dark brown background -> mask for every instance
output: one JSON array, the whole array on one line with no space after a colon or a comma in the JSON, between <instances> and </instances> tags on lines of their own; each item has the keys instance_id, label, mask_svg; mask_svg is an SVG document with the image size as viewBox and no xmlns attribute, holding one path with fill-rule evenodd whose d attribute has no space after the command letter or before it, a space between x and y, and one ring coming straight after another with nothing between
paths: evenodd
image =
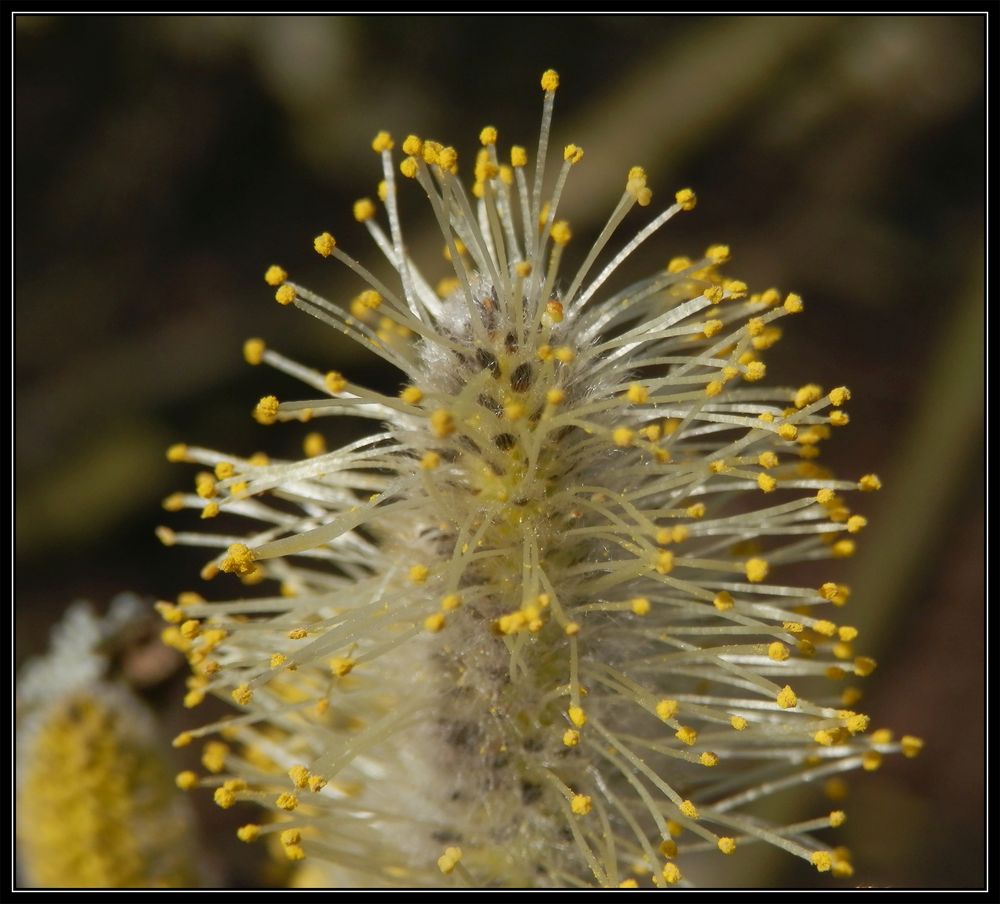
<instances>
[{"instance_id":1,"label":"dark brown background","mask_svg":"<svg viewBox=\"0 0 1000 904\"><path fill-rule=\"evenodd\" d=\"M280 376L244 365L241 344L251 334L320 369L338 367L359 381L392 387L395 378L309 318L275 306L260 274L279 260L302 282L339 300L357 286L311 251L311 236L326 228L364 259L374 256L349 204L373 191L379 172L368 142L378 128L438 137L459 147L467 170L481 125L498 125L502 144L535 142L541 97L537 77L549 65L561 73L553 140L582 144L587 156L571 179L565 204L580 246L599 229L633 163L646 165L657 202L688 183L699 192L698 210L667 227L636 262L642 271L719 240L734 247L733 272L759 288L772 284L802 292L808 306L768 357L770 380L852 386L851 425L829 445L824 458L846 476L878 471L887 489L861 502L872 523L843 575L856 589L848 614L881 664L864 705L877 722L924 736L928 749L918 761L894 760L857 783L843 837L854 847L858 885L977 886L984 882L983 525L984 20L976 17L452 17L369 18L19 17L15 23L16 633L18 662L44 645L47 629L70 600L83 596L103 604L122 588L159 598L197 587L198 554L157 544L154 525L194 523L158 509L163 495L190 485L191 471L165 462L163 448L179 440L237 451L296 452L307 427L260 428L247 415L260 394L296 392ZM745 857L740 874L770 884L814 884L816 873L780 860L777 870ZM205 848L224 881L250 885L263 880L224 843ZM182 723L172 688L148 691L171 727ZM415 193L403 200L406 224L420 223L422 208Z\"/></svg>"}]
</instances>

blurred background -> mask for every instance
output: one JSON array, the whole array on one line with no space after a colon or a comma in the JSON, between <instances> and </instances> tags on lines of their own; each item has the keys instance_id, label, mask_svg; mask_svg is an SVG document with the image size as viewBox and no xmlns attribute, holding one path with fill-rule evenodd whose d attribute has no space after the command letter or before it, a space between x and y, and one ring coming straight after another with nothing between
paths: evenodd
<instances>
[{"instance_id":1,"label":"blurred background","mask_svg":"<svg viewBox=\"0 0 1000 904\"><path fill-rule=\"evenodd\" d=\"M328 298L348 300L360 287L310 248L313 235L328 228L348 251L370 262L376 254L350 212L353 200L374 193L380 167L368 144L378 129L438 138L457 147L468 173L482 125L496 125L504 148L537 141L541 71L551 66L561 73L554 130L556 148L572 140L587 151L564 196L578 251L595 235L620 194L629 165L645 165L656 204L688 184L699 192L698 210L669 225L636 257L637 274L719 241L734 249L729 271L759 289L772 285L802 293L807 309L767 357L770 382L851 386L851 425L826 446L824 460L846 478L876 471L886 488L858 502L871 524L839 576L855 588L845 620L861 628L860 647L880 660L862 707L875 721L926 739L925 753L856 779L842 838L854 849L855 885L980 887L984 881L984 20L980 17L156 17L78 16L15 19L15 380L16 654L18 663L44 647L49 627L73 598L89 598L100 606L124 588L157 599L200 587L198 551L160 546L155 526L195 527L198 517L161 511L163 496L191 486L193 469L167 463L164 448L178 440L235 452L298 455L307 426L260 427L248 415L261 394L293 398L302 391L279 375L244 364L241 345L250 335L311 366L348 371L352 380L393 389L399 377L303 314L276 306L261 274L274 261ZM437 238L420 239L425 205L404 185L401 202L413 252L434 278L446 274ZM191 724L176 689L182 674L165 667L144 682L170 733ZM264 881L226 840L204 846L220 881L248 886ZM783 859L749 866L746 881L794 885L832 882ZM231 838L227 813L208 806L205 836ZM646 221L633 212L624 232Z\"/></svg>"}]
</instances>

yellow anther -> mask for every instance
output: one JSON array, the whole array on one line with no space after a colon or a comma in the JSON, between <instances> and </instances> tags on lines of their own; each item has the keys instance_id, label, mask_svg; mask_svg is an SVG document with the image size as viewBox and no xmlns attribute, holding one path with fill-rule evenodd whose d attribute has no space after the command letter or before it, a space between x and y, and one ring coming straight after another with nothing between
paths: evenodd
<instances>
[{"instance_id":1,"label":"yellow anther","mask_svg":"<svg viewBox=\"0 0 1000 904\"><path fill-rule=\"evenodd\" d=\"M244 343L243 350L244 360L251 365L258 365L262 363L263 357L266 347L264 340L257 338L250 338Z\"/></svg>"},{"instance_id":2,"label":"yellow anther","mask_svg":"<svg viewBox=\"0 0 1000 904\"><path fill-rule=\"evenodd\" d=\"M557 72L552 69L548 69L541 75L541 87L546 92L553 92L559 87L559 77Z\"/></svg>"},{"instance_id":3,"label":"yellow anther","mask_svg":"<svg viewBox=\"0 0 1000 904\"><path fill-rule=\"evenodd\" d=\"M667 862L662 869L662 879L669 885L675 885L681 880L682 876L680 869L672 862Z\"/></svg>"},{"instance_id":4,"label":"yellow anther","mask_svg":"<svg viewBox=\"0 0 1000 904\"><path fill-rule=\"evenodd\" d=\"M426 582L429 574L429 569L426 565L420 564L414 564L409 568L408 575L410 581L414 583L419 584Z\"/></svg>"},{"instance_id":5,"label":"yellow anther","mask_svg":"<svg viewBox=\"0 0 1000 904\"><path fill-rule=\"evenodd\" d=\"M580 633L581 627L579 623L570 621L564 627L564 633L568 636L576 636Z\"/></svg>"},{"instance_id":6,"label":"yellow anther","mask_svg":"<svg viewBox=\"0 0 1000 904\"><path fill-rule=\"evenodd\" d=\"M461 606L461 596L455 593L445 595L441 599L440 603L442 611L453 611Z\"/></svg>"},{"instance_id":7,"label":"yellow anther","mask_svg":"<svg viewBox=\"0 0 1000 904\"><path fill-rule=\"evenodd\" d=\"M798 313L802 311L804 307L801 297L795 293L789 293L786 297L783 306L785 311L789 313Z\"/></svg>"},{"instance_id":8,"label":"yellow anther","mask_svg":"<svg viewBox=\"0 0 1000 904\"><path fill-rule=\"evenodd\" d=\"M267 284L273 287L277 287L283 283L288 279L288 273L281 267L277 265L271 265L266 271L264 275L264 279Z\"/></svg>"},{"instance_id":9,"label":"yellow anther","mask_svg":"<svg viewBox=\"0 0 1000 904\"><path fill-rule=\"evenodd\" d=\"M414 405L418 404L423 398L423 392L417 386L406 386L400 393L401 400L407 404Z\"/></svg>"},{"instance_id":10,"label":"yellow anther","mask_svg":"<svg viewBox=\"0 0 1000 904\"><path fill-rule=\"evenodd\" d=\"M553 356L560 362L566 364L573 362L575 359L576 355L573 349L568 346L559 346L552 350ZM539 349L539 354L541 353L541 349Z\"/></svg>"},{"instance_id":11,"label":"yellow anther","mask_svg":"<svg viewBox=\"0 0 1000 904\"><path fill-rule=\"evenodd\" d=\"M350 673L354 668L356 664L354 659L343 657L334 657L329 660L329 665L332 675L336 677L344 677Z\"/></svg>"},{"instance_id":12,"label":"yellow anther","mask_svg":"<svg viewBox=\"0 0 1000 904\"><path fill-rule=\"evenodd\" d=\"M504 406L504 414L506 418L511 421L516 421L521 419L525 415L527 410L524 404L517 402L511 402Z\"/></svg>"},{"instance_id":13,"label":"yellow anther","mask_svg":"<svg viewBox=\"0 0 1000 904\"><path fill-rule=\"evenodd\" d=\"M836 739L836 735L828 730L822 729L815 732L812 737L816 743L822 746L832 746Z\"/></svg>"},{"instance_id":14,"label":"yellow anther","mask_svg":"<svg viewBox=\"0 0 1000 904\"><path fill-rule=\"evenodd\" d=\"M165 621L171 624L179 624L183 618L183 612L180 607L166 601L159 601L154 604L155 609Z\"/></svg>"},{"instance_id":15,"label":"yellow anther","mask_svg":"<svg viewBox=\"0 0 1000 904\"><path fill-rule=\"evenodd\" d=\"M430 417L430 422L431 430L435 437L440 438L444 438L452 434L455 429L455 425L452 415L447 410L441 409L433 411Z\"/></svg>"},{"instance_id":16,"label":"yellow anther","mask_svg":"<svg viewBox=\"0 0 1000 904\"><path fill-rule=\"evenodd\" d=\"M564 149L564 160L573 164L577 163L584 157L584 150L575 144L567 144Z\"/></svg>"},{"instance_id":17,"label":"yellow anther","mask_svg":"<svg viewBox=\"0 0 1000 904\"><path fill-rule=\"evenodd\" d=\"M333 252L336 246L336 241L332 235L328 232L323 232L314 239L313 246L315 251L323 257L329 257Z\"/></svg>"},{"instance_id":18,"label":"yellow anther","mask_svg":"<svg viewBox=\"0 0 1000 904\"><path fill-rule=\"evenodd\" d=\"M845 718L844 727L853 735L864 733L868 729L870 722L870 718L867 714L853 713Z\"/></svg>"},{"instance_id":19,"label":"yellow anther","mask_svg":"<svg viewBox=\"0 0 1000 904\"><path fill-rule=\"evenodd\" d=\"M741 299L745 297L748 291L748 286L744 281L736 279L728 279L723 281L723 286L726 292L728 298L735 300Z\"/></svg>"},{"instance_id":20,"label":"yellow anther","mask_svg":"<svg viewBox=\"0 0 1000 904\"><path fill-rule=\"evenodd\" d=\"M627 400L633 404L643 404L647 402L649 398L649 392L647 388L641 384L637 383L631 383L626 393Z\"/></svg>"},{"instance_id":21,"label":"yellow anther","mask_svg":"<svg viewBox=\"0 0 1000 904\"><path fill-rule=\"evenodd\" d=\"M882 754L877 751L869 750L864 753L862 757L862 768L866 771L875 771L882 765L883 759Z\"/></svg>"},{"instance_id":22,"label":"yellow anther","mask_svg":"<svg viewBox=\"0 0 1000 904\"><path fill-rule=\"evenodd\" d=\"M759 454L757 461L758 465L766 469L772 469L778 466L779 460L776 454L771 451L766 451Z\"/></svg>"},{"instance_id":23,"label":"yellow anther","mask_svg":"<svg viewBox=\"0 0 1000 904\"><path fill-rule=\"evenodd\" d=\"M263 425L269 425L275 423L277 417L279 402L274 395L261 398L254 409L253 414L254 419L259 423Z\"/></svg>"},{"instance_id":24,"label":"yellow anther","mask_svg":"<svg viewBox=\"0 0 1000 904\"><path fill-rule=\"evenodd\" d=\"M706 511L706 506L702 503L694 503L685 510L689 518L699 519L703 517Z\"/></svg>"},{"instance_id":25,"label":"yellow anther","mask_svg":"<svg viewBox=\"0 0 1000 904\"><path fill-rule=\"evenodd\" d=\"M243 826L238 829L236 833L238 839L246 843L250 843L254 841L260 836L261 829L259 825L250 823Z\"/></svg>"},{"instance_id":26,"label":"yellow anther","mask_svg":"<svg viewBox=\"0 0 1000 904\"><path fill-rule=\"evenodd\" d=\"M762 581L767 577L769 570L769 566L766 560L759 558L751 558L745 562L745 571L747 579L751 582L758 583Z\"/></svg>"},{"instance_id":27,"label":"yellow anther","mask_svg":"<svg viewBox=\"0 0 1000 904\"><path fill-rule=\"evenodd\" d=\"M704 290L703 294L706 299L713 304L718 304L724 299L724 291L718 286L711 286Z\"/></svg>"},{"instance_id":28,"label":"yellow anther","mask_svg":"<svg viewBox=\"0 0 1000 904\"><path fill-rule=\"evenodd\" d=\"M586 724L587 718L584 711L581 707L573 705L569 707L567 711L568 716L573 725L577 728L581 728Z\"/></svg>"},{"instance_id":29,"label":"yellow anther","mask_svg":"<svg viewBox=\"0 0 1000 904\"><path fill-rule=\"evenodd\" d=\"M762 473L757 476L757 486L765 493L769 493L775 490L778 481L770 475Z\"/></svg>"},{"instance_id":30,"label":"yellow anther","mask_svg":"<svg viewBox=\"0 0 1000 904\"><path fill-rule=\"evenodd\" d=\"M437 865L441 873L447 875L452 873L464 854L459 847L448 847L441 856L437 859Z\"/></svg>"},{"instance_id":31,"label":"yellow anther","mask_svg":"<svg viewBox=\"0 0 1000 904\"><path fill-rule=\"evenodd\" d=\"M280 840L282 844L286 846L291 845L297 845L301 840L301 832L297 829L288 829L280 832Z\"/></svg>"},{"instance_id":32,"label":"yellow anther","mask_svg":"<svg viewBox=\"0 0 1000 904\"><path fill-rule=\"evenodd\" d=\"M675 200L682 210L687 211L693 210L696 207L697 199L695 192L689 188L685 188L675 192Z\"/></svg>"},{"instance_id":33,"label":"yellow anther","mask_svg":"<svg viewBox=\"0 0 1000 904\"><path fill-rule=\"evenodd\" d=\"M921 738L907 735L900 739L901 750L904 756L908 758L914 758L923 750L924 742Z\"/></svg>"},{"instance_id":34,"label":"yellow anther","mask_svg":"<svg viewBox=\"0 0 1000 904\"><path fill-rule=\"evenodd\" d=\"M724 244L713 245L706 249L704 256L713 264L719 264L724 263L730 259L730 248Z\"/></svg>"},{"instance_id":35,"label":"yellow anther","mask_svg":"<svg viewBox=\"0 0 1000 904\"><path fill-rule=\"evenodd\" d=\"M288 775L297 789L303 789L307 787L308 780L310 773L307 767L298 763L288 769Z\"/></svg>"},{"instance_id":36,"label":"yellow anther","mask_svg":"<svg viewBox=\"0 0 1000 904\"><path fill-rule=\"evenodd\" d=\"M625 448L633 445L635 437L635 432L627 427L618 427L613 430L612 435L612 440L617 447Z\"/></svg>"},{"instance_id":37,"label":"yellow anther","mask_svg":"<svg viewBox=\"0 0 1000 904\"><path fill-rule=\"evenodd\" d=\"M699 812L691 800L684 800L679 806L681 813L691 819L699 819Z\"/></svg>"},{"instance_id":38,"label":"yellow anther","mask_svg":"<svg viewBox=\"0 0 1000 904\"><path fill-rule=\"evenodd\" d=\"M457 164L458 154L455 148L451 147L444 147L438 152L437 159L437 164L444 170L453 173L457 172Z\"/></svg>"},{"instance_id":39,"label":"yellow anther","mask_svg":"<svg viewBox=\"0 0 1000 904\"><path fill-rule=\"evenodd\" d=\"M691 747L696 742L698 735L697 731L690 727L683 726L675 732L675 736L683 743Z\"/></svg>"},{"instance_id":40,"label":"yellow anther","mask_svg":"<svg viewBox=\"0 0 1000 904\"><path fill-rule=\"evenodd\" d=\"M716 319L711 319L706 321L702 332L706 338L710 338L722 331L724 326L723 321Z\"/></svg>"},{"instance_id":41,"label":"yellow anther","mask_svg":"<svg viewBox=\"0 0 1000 904\"><path fill-rule=\"evenodd\" d=\"M216 495L216 484L212 474L205 472L200 472L195 479L195 486L197 495L204 499L209 499Z\"/></svg>"},{"instance_id":42,"label":"yellow anther","mask_svg":"<svg viewBox=\"0 0 1000 904\"><path fill-rule=\"evenodd\" d=\"M432 451L428 451L421 457L420 464L420 468L423 470L433 470L440 466L441 460L440 455L436 452Z\"/></svg>"},{"instance_id":43,"label":"yellow anther","mask_svg":"<svg viewBox=\"0 0 1000 904\"><path fill-rule=\"evenodd\" d=\"M380 153L387 150L392 150L394 143L389 132L385 131L379 131L373 139L371 146L376 153Z\"/></svg>"},{"instance_id":44,"label":"yellow anther","mask_svg":"<svg viewBox=\"0 0 1000 904\"><path fill-rule=\"evenodd\" d=\"M298 805L298 800L296 796L289 792L283 792L275 799L275 805L279 808L288 811L294 810Z\"/></svg>"},{"instance_id":45,"label":"yellow anther","mask_svg":"<svg viewBox=\"0 0 1000 904\"><path fill-rule=\"evenodd\" d=\"M881 489L882 483L876 474L868 474L861 477L858 482L858 486L860 490L869 492Z\"/></svg>"},{"instance_id":46,"label":"yellow anther","mask_svg":"<svg viewBox=\"0 0 1000 904\"><path fill-rule=\"evenodd\" d=\"M308 636L308 631L304 628L295 628L290 630L289 630L287 635L289 639L296 640L303 639Z\"/></svg>"},{"instance_id":47,"label":"yellow anther","mask_svg":"<svg viewBox=\"0 0 1000 904\"><path fill-rule=\"evenodd\" d=\"M227 809L231 807L235 804L237 799L234 792L224 787L218 787L214 793L214 801L220 808Z\"/></svg>"},{"instance_id":48,"label":"yellow anther","mask_svg":"<svg viewBox=\"0 0 1000 904\"><path fill-rule=\"evenodd\" d=\"M849 423L850 419L846 412L839 410L834 410L828 416L828 423L834 426L845 426Z\"/></svg>"},{"instance_id":49,"label":"yellow anther","mask_svg":"<svg viewBox=\"0 0 1000 904\"><path fill-rule=\"evenodd\" d=\"M832 867L832 875L838 878L848 878L854 875L854 871L853 866L845 860L835 860Z\"/></svg>"},{"instance_id":50,"label":"yellow anther","mask_svg":"<svg viewBox=\"0 0 1000 904\"><path fill-rule=\"evenodd\" d=\"M364 222L375 216L376 212L376 208L373 202L368 198L362 198L353 203L353 215L357 222Z\"/></svg>"},{"instance_id":51,"label":"yellow anther","mask_svg":"<svg viewBox=\"0 0 1000 904\"><path fill-rule=\"evenodd\" d=\"M833 859L831 854L826 851L816 851L811 855L810 862L820 873L830 871L833 865Z\"/></svg>"},{"instance_id":52,"label":"yellow anther","mask_svg":"<svg viewBox=\"0 0 1000 904\"><path fill-rule=\"evenodd\" d=\"M832 555L836 558L844 558L852 556L856 549L854 541L849 539L844 539L838 541L832 545L831 550Z\"/></svg>"},{"instance_id":53,"label":"yellow anther","mask_svg":"<svg viewBox=\"0 0 1000 904\"><path fill-rule=\"evenodd\" d=\"M581 794L575 794L571 800L571 809L574 814L580 816L586 815L591 812L592 806L592 800L590 796Z\"/></svg>"},{"instance_id":54,"label":"yellow anther","mask_svg":"<svg viewBox=\"0 0 1000 904\"><path fill-rule=\"evenodd\" d=\"M432 633L436 633L440 631L445 627L446 621L445 616L441 613L434 613L426 618L424 621L424 629Z\"/></svg>"},{"instance_id":55,"label":"yellow anther","mask_svg":"<svg viewBox=\"0 0 1000 904\"><path fill-rule=\"evenodd\" d=\"M806 384L796 391L793 402L796 408L800 409L820 399L822 394L821 387L815 384Z\"/></svg>"},{"instance_id":56,"label":"yellow anther","mask_svg":"<svg viewBox=\"0 0 1000 904\"><path fill-rule=\"evenodd\" d=\"M714 597L713 604L718 611L727 611L733 608L735 604L734 599L728 591L721 591Z\"/></svg>"},{"instance_id":57,"label":"yellow anther","mask_svg":"<svg viewBox=\"0 0 1000 904\"><path fill-rule=\"evenodd\" d=\"M667 858L671 858L676 857L678 850L676 842L669 838L661 841L658 847L659 850L662 855Z\"/></svg>"},{"instance_id":58,"label":"yellow anther","mask_svg":"<svg viewBox=\"0 0 1000 904\"><path fill-rule=\"evenodd\" d=\"M428 140L423 143L422 151L421 155L425 163L429 165L434 165L438 163L439 158L439 154L443 147L439 142Z\"/></svg>"},{"instance_id":59,"label":"yellow anther","mask_svg":"<svg viewBox=\"0 0 1000 904\"><path fill-rule=\"evenodd\" d=\"M279 287L275 294L275 298L278 303L284 305L290 304L295 300L296 296L295 290L290 285L284 284Z\"/></svg>"},{"instance_id":60,"label":"yellow anther","mask_svg":"<svg viewBox=\"0 0 1000 904\"><path fill-rule=\"evenodd\" d=\"M842 626L838 628L838 635L841 641L845 643L848 643L856 639L859 633L856 627L848 626Z\"/></svg>"},{"instance_id":61,"label":"yellow anther","mask_svg":"<svg viewBox=\"0 0 1000 904\"><path fill-rule=\"evenodd\" d=\"M714 752L706 751L699 755L699 761L703 766L711 767L718 766L719 758Z\"/></svg>"},{"instance_id":62,"label":"yellow anther","mask_svg":"<svg viewBox=\"0 0 1000 904\"><path fill-rule=\"evenodd\" d=\"M182 790L190 790L197 786L199 780L197 774L189 769L176 774L175 781L177 787Z\"/></svg>"},{"instance_id":63,"label":"yellow anther","mask_svg":"<svg viewBox=\"0 0 1000 904\"><path fill-rule=\"evenodd\" d=\"M578 745L581 737L580 732L575 729L567 729L564 733L562 739L563 744L567 747L574 747Z\"/></svg>"},{"instance_id":64,"label":"yellow anther","mask_svg":"<svg viewBox=\"0 0 1000 904\"><path fill-rule=\"evenodd\" d=\"M798 706L798 700L797 696L790 686L786 685L777 695L776 700L778 706L783 709L790 709Z\"/></svg>"},{"instance_id":65,"label":"yellow anther","mask_svg":"<svg viewBox=\"0 0 1000 904\"><path fill-rule=\"evenodd\" d=\"M636 597L631 600L630 607L633 613L639 616L643 616L649 613L651 606L649 599L645 597Z\"/></svg>"},{"instance_id":66,"label":"yellow anther","mask_svg":"<svg viewBox=\"0 0 1000 904\"><path fill-rule=\"evenodd\" d=\"M382 203L386 202L388 195L388 185L385 180L381 180L378 184L377 189L377 196Z\"/></svg>"},{"instance_id":67,"label":"yellow anther","mask_svg":"<svg viewBox=\"0 0 1000 904\"><path fill-rule=\"evenodd\" d=\"M561 302L555 299L552 299L546 303L546 313L551 321L554 323L560 323L564 318L564 308Z\"/></svg>"},{"instance_id":68,"label":"yellow anther","mask_svg":"<svg viewBox=\"0 0 1000 904\"><path fill-rule=\"evenodd\" d=\"M816 502L825 506L831 504L835 499L835 494L833 490L825 488L819 490L816 495Z\"/></svg>"},{"instance_id":69,"label":"yellow anther","mask_svg":"<svg viewBox=\"0 0 1000 904\"><path fill-rule=\"evenodd\" d=\"M876 669L877 665L876 661L869 657L861 656L854 659L854 668L855 674L861 677L866 677L871 674Z\"/></svg>"},{"instance_id":70,"label":"yellow anther","mask_svg":"<svg viewBox=\"0 0 1000 904\"><path fill-rule=\"evenodd\" d=\"M790 656L789 648L784 644L778 641L774 641L768 647L767 654L770 659L774 661L781 662L787 660Z\"/></svg>"},{"instance_id":71,"label":"yellow anther","mask_svg":"<svg viewBox=\"0 0 1000 904\"><path fill-rule=\"evenodd\" d=\"M223 572L243 575L248 574L255 569L255 559L253 551L243 543L232 544L228 549L227 554L220 567Z\"/></svg>"},{"instance_id":72,"label":"yellow anther","mask_svg":"<svg viewBox=\"0 0 1000 904\"><path fill-rule=\"evenodd\" d=\"M412 179L415 178L418 172L418 166L417 159L411 156L407 156L401 161L399 169L401 173L404 177Z\"/></svg>"},{"instance_id":73,"label":"yellow anther","mask_svg":"<svg viewBox=\"0 0 1000 904\"><path fill-rule=\"evenodd\" d=\"M850 390L845 386L834 388L829 394L829 399L832 405L839 407L851 398Z\"/></svg>"},{"instance_id":74,"label":"yellow anther","mask_svg":"<svg viewBox=\"0 0 1000 904\"><path fill-rule=\"evenodd\" d=\"M317 793L323 789L327 784L327 779L318 775L310 775L308 782L308 786L310 791ZM324 703L328 701L320 701Z\"/></svg>"},{"instance_id":75,"label":"yellow anther","mask_svg":"<svg viewBox=\"0 0 1000 904\"><path fill-rule=\"evenodd\" d=\"M189 640L196 638L200 633L200 622L194 619L190 619L183 622L180 627L180 632L182 636Z\"/></svg>"},{"instance_id":76,"label":"yellow anther","mask_svg":"<svg viewBox=\"0 0 1000 904\"><path fill-rule=\"evenodd\" d=\"M826 637L832 637L836 631L836 625L832 622L828 620L818 620L811 625L814 631L819 634Z\"/></svg>"},{"instance_id":77,"label":"yellow anther","mask_svg":"<svg viewBox=\"0 0 1000 904\"><path fill-rule=\"evenodd\" d=\"M719 380L713 380L706 385L705 394L709 398L718 396L723 391L723 383Z\"/></svg>"},{"instance_id":78,"label":"yellow anther","mask_svg":"<svg viewBox=\"0 0 1000 904\"><path fill-rule=\"evenodd\" d=\"M666 721L674 717L679 709L679 705L676 700L668 699L663 699L657 702L655 709L657 715L661 720Z\"/></svg>"},{"instance_id":79,"label":"yellow anther","mask_svg":"<svg viewBox=\"0 0 1000 904\"><path fill-rule=\"evenodd\" d=\"M850 533L857 533L867 525L867 520L865 517L858 515L850 516L846 523L847 531Z\"/></svg>"},{"instance_id":80,"label":"yellow anther","mask_svg":"<svg viewBox=\"0 0 1000 904\"><path fill-rule=\"evenodd\" d=\"M561 247L567 245L573 235L567 221L559 221L554 223L551 229L551 235L555 244Z\"/></svg>"},{"instance_id":81,"label":"yellow anther","mask_svg":"<svg viewBox=\"0 0 1000 904\"><path fill-rule=\"evenodd\" d=\"M721 852L728 855L733 853L736 849L736 841L732 838L723 836L718 839L717 846Z\"/></svg>"},{"instance_id":82,"label":"yellow anther","mask_svg":"<svg viewBox=\"0 0 1000 904\"><path fill-rule=\"evenodd\" d=\"M246 684L241 684L232 691L232 697L235 702L243 707L247 705L253 700L253 690Z\"/></svg>"},{"instance_id":83,"label":"yellow anther","mask_svg":"<svg viewBox=\"0 0 1000 904\"><path fill-rule=\"evenodd\" d=\"M321 434L315 432L311 432L304 438L303 445L304 454L309 458L321 456L327 452L327 446L325 437Z\"/></svg>"},{"instance_id":84,"label":"yellow anther","mask_svg":"<svg viewBox=\"0 0 1000 904\"><path fill-rule=\"evenodd\" d=\"M638 883L635 879L630 878L622 880L619 884L617 888L638 888Z\"/></svg>"},{"instance_id":85,"label":"yellow anther","mask_svg":"<svg viewBox=\"0 0 1000 904\"><path fill-rule=\"evenodd\" d=\"M893 734L892 730L883 728L875 731L871 734L871 742L878 744L887 744L892 742L893 738Z\"/></svg>"},{"instance_id":86,"label":"yellow anther","mask_svg":"<svg viewBox=\"0 0 1000 904\"><path fill-rule=\"evenodd\" d=\"M746 729L749 724L747 720L740 716L732 716L730 719L730 724L732 728L738 731L742 731Z\"/></svg>"},{"instance_id":87,"label":"yellow anther","mask_svg":"<svg viewBox=\"0 0 1000 904\"><path fill-rule=\"evenodd\" d=\"M279 668L287 662L287 658L284 654L276 652L277 653L272 654L269 660L269 668L274 669Z\"/></svg>"},{"instance_id":88,"label":"yellow anther","mask_svg":"<svg viewBox=\"0 0 1000 904\"><path fill-rule=\"evenodd\" d=\"M423 149L423 142L417 135L409 134L402 144L402 149L403 153L409 156L420 156Z\"/></svg>"},{"instance_id":89,"label":"yellow anther","mask_svg":"<svg viewBox=\"0 0 1000 904\"><path fill-rule=\"evenodd\" d=\"M517 145L511 147L510 157L512 167L524 167L527 163L527 154L525 148Z\"/></svg>"},{"instance_id":90,"label":"yellow anther","mask_svg":"<svg viewBox=\"0 0 1000 904\"><path fill-rule=\"evenodd\" d=\"M674 564L674 557L673 553L667 550L662 550L657 553L655 563L655 569L659 574L664 575L668 574L673 570Z\"/></svg>"}]
</instances>

